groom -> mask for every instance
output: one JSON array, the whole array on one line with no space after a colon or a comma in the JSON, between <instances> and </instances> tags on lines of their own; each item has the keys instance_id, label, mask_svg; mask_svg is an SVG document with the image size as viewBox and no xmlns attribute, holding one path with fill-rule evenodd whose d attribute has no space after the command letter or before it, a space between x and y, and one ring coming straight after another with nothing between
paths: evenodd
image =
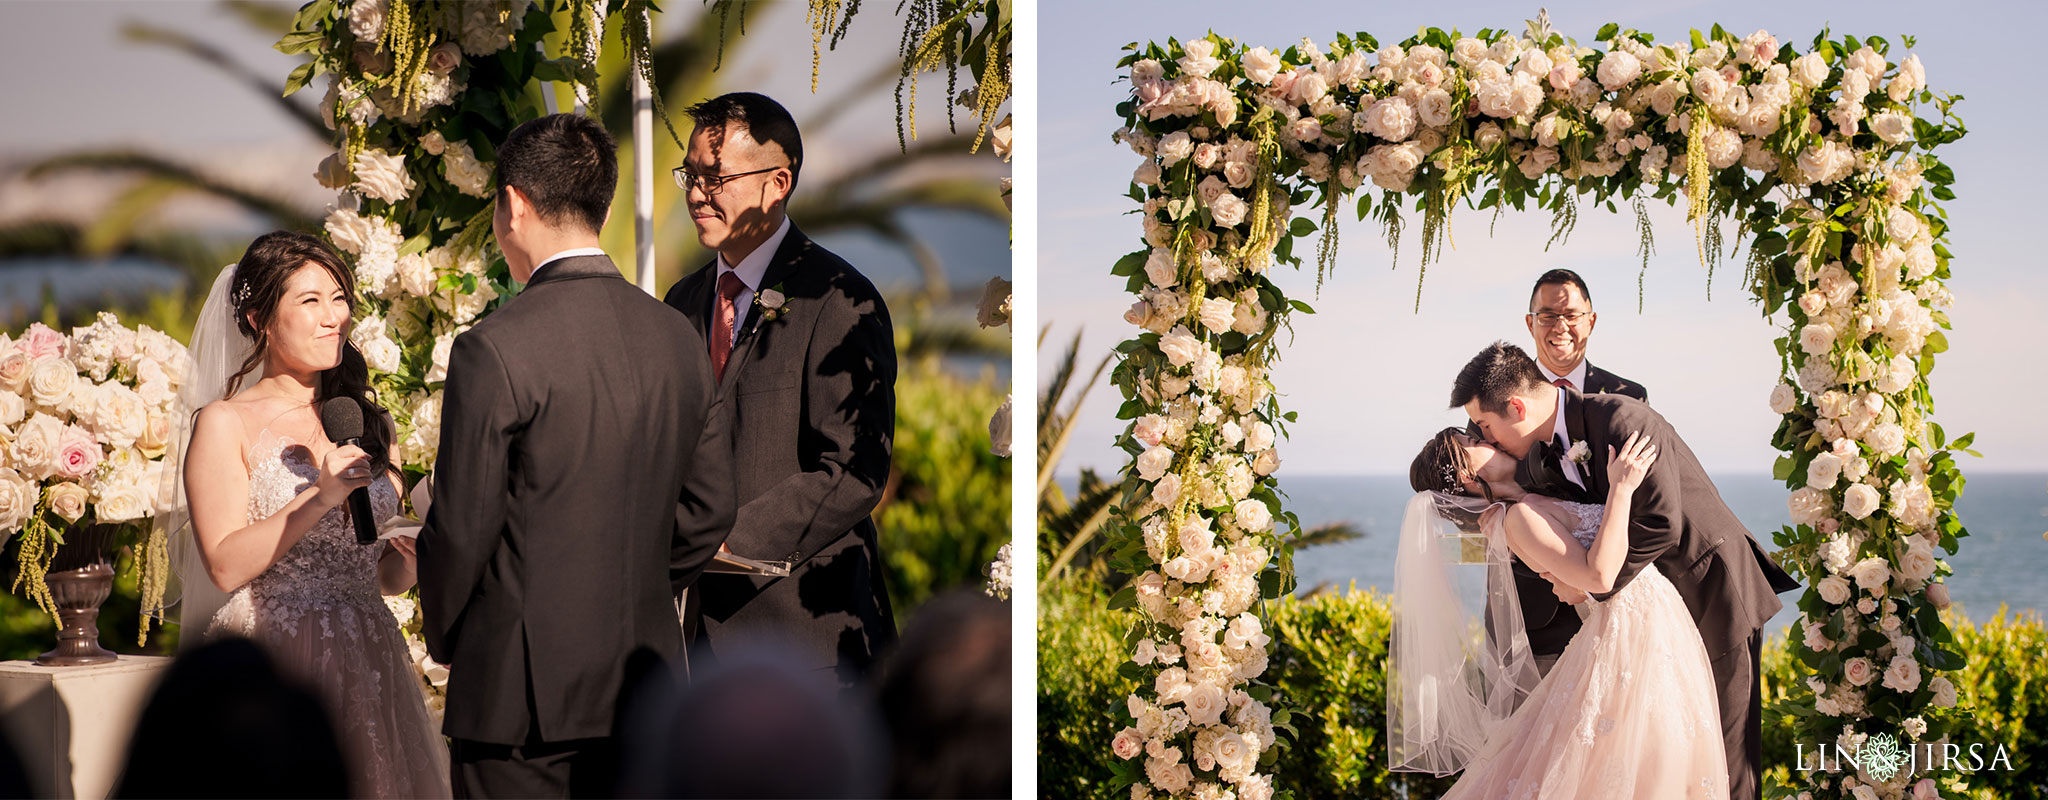
<instances>
[{"instance_id":1,"label":"groom","mask_svg":"<svg viewBox=\"0 0 2048 800\"><path fill-rule=\"evenodd\" d=\"M697 583L687 605L696 634L689 651L693 666L738 640L767 637L794 647L812 669L827 671L842 685L852 685L897 636L882 572L876 527L870 518L889 479L894 424L896 359L889 313L877 289L845 260L815 243L791 222L787 212L804 164L801 136L792 117L779 103L761 94L734 92L689 108L695 124L683 165L676 170L702 245L716 253L713 261L675 284L664 299L693 325L690 346L706 347L734 421L733 457L739 506L728 543L742 557L791 562L790 575L779 579L713 573Z\"/></svg>"},{"instance_id":2,"label":"groom","mask_svg":"<svg viewBox=\"0 0 2048 800\"><path fill-rule=\"evenodd\" d=\"M1662 416L1639 400L1615 394L1581 395L1577 390L1548 383L1534 361L1517 347L1497 341L1467 363L1455 380L1451 405L1463 408L1487 440L1520 459L1516 480L1531 492L1569 499L1602 498L1607 494L1608 447L1619 449L1631 433L1642 433L1661 453L1631 502L1628 556L1614 584L1617 593L1650 563L1673 584L1691 612L1710 660L1717 686L1732 798L1760 797L1761 754L1760 629L1783 606L1776 595L1799 585L1773 563L1732 513L1685 443ZM1552 595L1549 584L1523 570L1516 573L1533 650L1541 640L1562 649L1555 626L1577 627L1578 617ZM1577 443L1585 443L1583 458L1569 458Z\"/></svg>"},{"instance_id":3,"label":"groom","mask_svg":"<svg viewBox=\"0 0 2048 800\"><path fill-rule=\"evenodd\" d=\"M701 339L685 319L628 282L597 244L617 185L616 143L600 124L583 116L556 113L518 126L498 150L494 230L512 277L526 288L454 341L446 381L434 503L418 540L418 570L425 641L433 659L450 665L444 731L451 739L452 784L456 797L609 796L617 767L614 715L644 661L679 658L682 643L673 602L673 585L690 581L715 553L731 520L730 449L714 408L714 386Z\"/></svg>"}]
</instances>

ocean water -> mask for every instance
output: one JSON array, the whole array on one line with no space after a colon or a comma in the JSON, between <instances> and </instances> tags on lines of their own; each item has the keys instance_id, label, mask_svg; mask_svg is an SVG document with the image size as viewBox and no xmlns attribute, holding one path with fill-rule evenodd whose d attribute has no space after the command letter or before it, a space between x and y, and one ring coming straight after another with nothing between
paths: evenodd
<instances>
[{"instance_id":1,"label":"ocean water","mask_svg":"<svg viewBox=\"0 0 2048 800\"><path fill-rule=\"evenodd\" d=\"M1959 542L1959 552L1945 559L1955 571L1948 580L1952 597L1974 622L1986 620L2003 604L2014 610L2048 608L2048 507L2048 474L2008 473L1970 476L1955 510L1970 535ZM1278 483L1287 496L1287 508L1297 514L1305 527L1346 520L1364 531L1363 538L1306 549L1296 554L1297 579L1302 593L1324 586L1392 589L1394 559L1402 513L1413 494L1404 476L1285 476ZM1726 475L1713 478L1725 501L1767 551L1774 548L1769 535L1789 523L1785 486L1766 475ZM1764 628L1767 636L1789 626L1799 613L1794 607L1800 592L1780 594L1786 607Z\"/></svg>"}]
</instances>

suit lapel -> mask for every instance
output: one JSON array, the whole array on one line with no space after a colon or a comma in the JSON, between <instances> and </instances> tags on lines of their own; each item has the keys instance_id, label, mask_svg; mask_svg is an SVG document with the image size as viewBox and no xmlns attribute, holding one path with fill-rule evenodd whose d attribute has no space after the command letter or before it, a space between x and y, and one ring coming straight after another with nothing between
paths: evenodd
<instances>
[{"instance_id":1,"label":"suit lapel","mask_svg":"<svg viewBox=\"0 0 2048 800\"><path fill-rule=\"evenodd\" d=\"M754 301L748 305L741 322L740 332L729 356L726 370L721 383L721 391L727 391L736 381L738 376L751 361L758 330L762 323L760 297L760 292L782 286L795 273L812 244L792 223L790 231L785 236L754 294ZM788 296L784 291L786 304Z\"/></svg>"}]
</instances>

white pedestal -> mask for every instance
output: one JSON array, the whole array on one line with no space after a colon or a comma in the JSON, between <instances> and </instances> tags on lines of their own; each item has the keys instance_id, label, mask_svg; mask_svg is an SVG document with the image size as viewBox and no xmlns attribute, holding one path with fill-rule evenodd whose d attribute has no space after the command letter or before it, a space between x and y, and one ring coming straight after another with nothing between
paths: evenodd
<instances>
[{"instance_id":1,"label":"white pedestal","mask_svg":"<svg viewBox=\"0 0 2048 800\"><path fill-rule=\"evenodd\" d=\"M34 791L62 800L107 798L120 772L132 732L141 710L172 659L160 657L122 655L112 664L71 667L42 667L31 661L0 661L0 728L18 751Z\"/></svg>"}]
</instances>

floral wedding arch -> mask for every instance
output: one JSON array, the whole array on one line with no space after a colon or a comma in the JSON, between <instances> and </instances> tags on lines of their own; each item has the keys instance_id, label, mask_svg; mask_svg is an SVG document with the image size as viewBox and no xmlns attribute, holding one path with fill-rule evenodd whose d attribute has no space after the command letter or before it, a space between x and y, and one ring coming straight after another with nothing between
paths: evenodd
<instances>
[{"instance_id":1,"label":"floral wedding arch","mask_svg":"<svg viewBox=\"0 0 2048 800\"><path fill-rule=\"evenodd\" d=\"M1555 240L1568 234L1583 204L1633 205L1649 262L1648 200L1685 203L1703 264L1746 249L1745 281L1769 319L1782 320L1781 375L1768 400L1784 420L1773 438L1794 524L1775 533L1776 559L1806 583L1793 648L1809 676L1790 708L1798 741L1835 743L1854 754L1867 736L1900 732L1903 744L1940 741L1957 717L1955 685L1941 674L1964 666L1939 612L1949 601L1937 548L1952 554L1965 531L1950 510L1964 482L1950 453L1969 449L1932 422L1928 375L1946 343L1949 261L1945 212L1953 175L1932 150L1965 134L1948 97L1930 93L1917 56L1889 62L1887 40L1817 36L1804 54L1764 31L1740 38L1718 28L1672 45L1609 23L1586 49L1535 21L1524 34L1430 30L1386 47L1365 33L1273 51L1217 36L1132 47L1123 61L1132 90L1117 137L1142 157L1129 196L1142 206L1144 248L1114 265L1137 299L1125 319L1143 331L1120 345L1121 447L1131 455L1112 541L1116 568L1132 578L1110 605L1137 609L1122 672L1140 685L1125 701L1130 721L1114 738L1118 783L1135 797L1265 798L1288 793L1271 782L1277 741L1291 714L1262 681L1270 645L1256 606L1294 589L1288 532L1300 529L1275 492L1276 443L1295 415L1281 412L1268 374L1290 314L1313 311L1284 293L1271 267L1304 262L1293 247L1318 229L1317 283L1334 261L1337 213L1352 203L1397 245L1408 210L1420 213L1423 267L1437 256L1454 206L1549 210ZM1809 772L1814 794L1895 796L1944 788L1901 772L1879 782L1869 774ZM1722 218L1738 226L1733 246L1722 238Z\"/></svg>"}]
</instances>

